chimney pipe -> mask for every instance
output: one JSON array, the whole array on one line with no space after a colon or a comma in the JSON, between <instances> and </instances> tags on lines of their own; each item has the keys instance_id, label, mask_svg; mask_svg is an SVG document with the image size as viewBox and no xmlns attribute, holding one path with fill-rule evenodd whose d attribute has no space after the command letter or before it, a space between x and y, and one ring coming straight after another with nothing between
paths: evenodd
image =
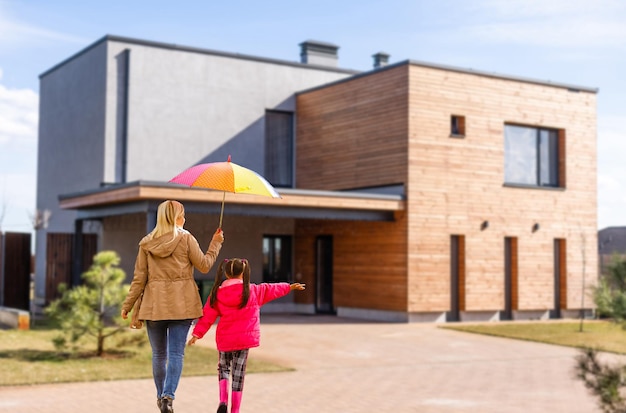
<instances>
[{"instance_id":1,"label":"chimney pipe","mask_svg":"<svg viewBox=\"0 0 626 413\"><path fill-rule=\"evenodd\" d=\"M390 56L390 55L384 52L379 52L371 56L374 58L374 65L373 65L375 69L378 69L388 65L388 60Z\"/></svg>"},{"instance_id":2,"label":"chimney pipe","mask_svg":"<svg viewBox=\"0 0 626 413\"><path fill-rule=\"evenodd\" d=\"M337 67L338 60L338 56L337 52L339 47L333 44L312 40L308 40L300 44L301 50L301 63Z\"/></svg>"}]
</instances>

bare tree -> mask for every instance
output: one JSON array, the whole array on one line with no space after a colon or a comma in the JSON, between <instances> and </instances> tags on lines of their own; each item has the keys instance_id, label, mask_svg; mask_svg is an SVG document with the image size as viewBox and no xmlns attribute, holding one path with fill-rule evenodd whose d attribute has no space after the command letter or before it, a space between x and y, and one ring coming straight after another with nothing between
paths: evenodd
<instances>
[{"instance_id":1,"label":"bare tree","mask_svg":"<svg viewBox=\"0 0 626 413\"><path fill-rule=\"evenodd\" d=\"M6 216L6 213L8 209L8 206L6 200L6 196L4 188L3 187L3 191L2 198L0 204L0 233L2 233L3 226L3 222Z\"/></svg>"},{"instance_id":2,"label":"bare tree","mask_svg":"<svg viewBox=\"0 0 626 413\"><path fill-rule=\"evenodd\" d=\"M51 211L47 209L41 210L37 209L34 213L29 213L29 217L34 230L44 229L48 227L48 223L51 215Z\"/></svg>"}]
</instances>

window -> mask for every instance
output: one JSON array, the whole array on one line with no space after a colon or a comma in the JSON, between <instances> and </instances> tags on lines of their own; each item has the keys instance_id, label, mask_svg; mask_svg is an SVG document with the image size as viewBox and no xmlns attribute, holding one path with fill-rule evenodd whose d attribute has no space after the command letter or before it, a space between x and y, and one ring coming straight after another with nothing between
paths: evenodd
<instances>
[{"instance_id":1,"label":"window","mask_svg":"<svg viewBox=\"0 0 626 413\"><path fill-rule=\"evenodd\" d=\"M293 112L267 110L265 117L265 178L273 185L279 187L293 187L293 141L294 137L293 116Z\"/></svg>"},{"instance_id":2,"label":"window","mask_svg":"<svg viewBox=\"0 0 626 413\"><path fill-rule=\"evenodd\" d=\"M505 183L529 186L546 187L562 187L561 159L562 139L563 134L558 130L512 125L505 125Z\"/></svg>"},{"instance_id":3,"label":"window","mask_svg":"<svg viewBox=\"0 0 626 413\"><path fill-rule=\"evenodd\" d=\"M291 282L292 255L291 237L287 236L264 236L263 241L263 282Z\"/></svg>"},{"instance_id":4,"label":"window","mask_svg":"<svg viewBox=\"0 0 626 413\"><path fill-rule=\"evenodd\" d=\"M451 117L451 127L450 136L453 137L464 137L465 135L465 116L453 115Z\"/></svg>"}]
</instances>

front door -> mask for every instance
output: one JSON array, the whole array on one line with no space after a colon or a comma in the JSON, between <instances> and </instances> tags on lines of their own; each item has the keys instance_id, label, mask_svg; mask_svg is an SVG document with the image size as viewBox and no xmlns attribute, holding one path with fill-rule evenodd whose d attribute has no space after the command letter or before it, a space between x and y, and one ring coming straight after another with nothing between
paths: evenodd
<instances>
[{"instance_id":1,"label":"front door","mask_svg":"<svg viewBox=\"0 0 626 413\"><path fill-rule=\"evenodd\" d=\"M333 241L332 236L318 236L316 240L316 278L317 282L316 289L316 312L321 313L334 313L333 296Z\"/></svg>"},{"instance_id":2,"label":"front door","mask_svg":"<svg viewBox=\"0 0 626 413\"><path fill-rule=\"evenodd\" d=\"M461 312L465 310L465 240L463 235L452 235L450 239L450 310L446 315L446 321L460 321L461 317Z\"/></svg>"}]
</instances>

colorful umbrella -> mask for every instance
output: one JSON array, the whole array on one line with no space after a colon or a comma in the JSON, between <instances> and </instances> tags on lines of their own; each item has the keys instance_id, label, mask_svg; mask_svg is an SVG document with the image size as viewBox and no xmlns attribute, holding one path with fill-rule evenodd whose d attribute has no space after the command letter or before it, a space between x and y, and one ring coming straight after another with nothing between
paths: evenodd
<instances>
[{"instance_id":1,"label":"colorful umbrella","mask_svg":"<svg viewBox=\"0 0 626 413\"><path fill-rule=\"evenodd\" d=\"M173 178L168 182L181 184L193 187L199 187L224 191L221 209L219 228L221 228L223 215L225 196L225 192L238 193L242 193L265 196L276 198L281 198L279 194L265 178L253 171L232 162L229 154L227 162L219 162L199 164L189 168Z\"/></svg>"}]
</instances>

